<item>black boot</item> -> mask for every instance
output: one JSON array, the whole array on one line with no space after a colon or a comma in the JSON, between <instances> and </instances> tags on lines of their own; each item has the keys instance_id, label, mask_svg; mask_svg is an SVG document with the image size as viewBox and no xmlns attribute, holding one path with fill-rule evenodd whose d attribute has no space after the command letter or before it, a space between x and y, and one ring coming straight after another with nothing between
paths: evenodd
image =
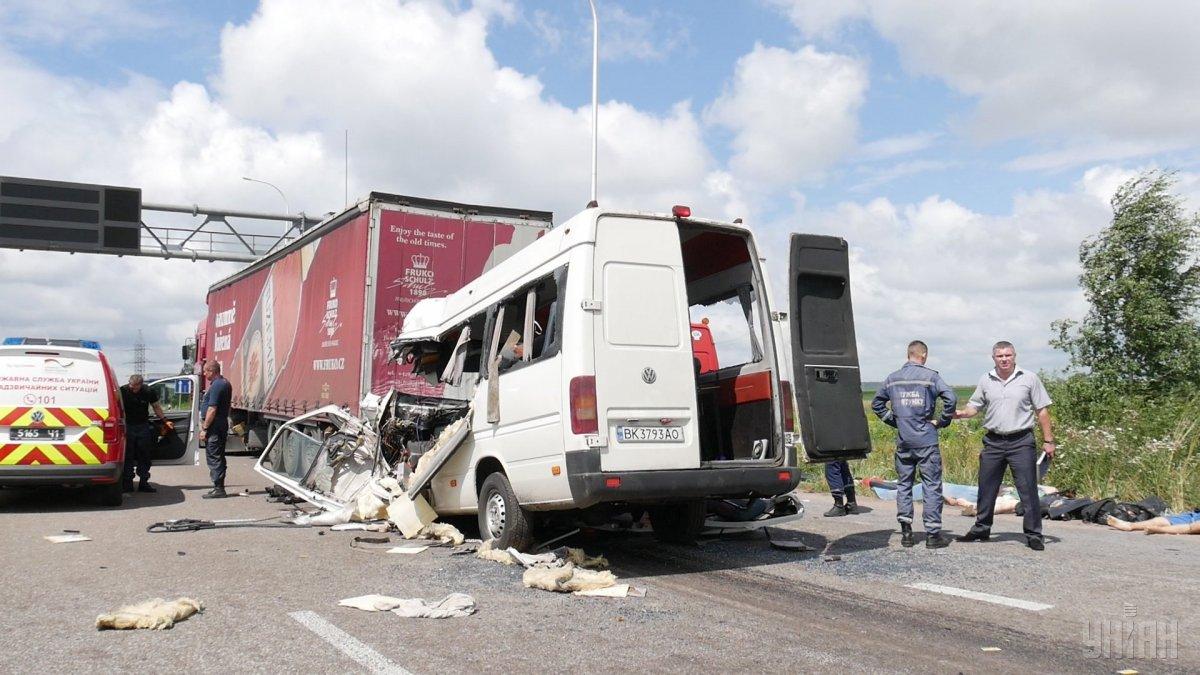
<instances>
[{"instance_id":1,"label":"black boot","mask_svg":"<svg viewBox=\"0 0 1200 675\"><path fill-rule=\"evenodd\" d=\"M227 496L223 486L216 486L210 491L201 496L205 499L222 498Z\"/></svg>"},{"instance_id":2,"label":"black boot","mask_svg":"<svg viewBox=\"0 0 1200 675\"><path fill-rule=\"evenodd\" d=\"M135 491L134 483L132 481L128 482L122 482L122 493L131 493Z\"/></svg>"},{"instance_id":3,"label":"black boot","mask_svg":"<svg viewBox=\"0 0 1200 675\"><path fill-rule=\"evenodd\" d=\"M849 485L845 490L846 505L845 510L847 514L853 514L858 512L858 507L856 501L855 487Z\"/></svg>"},{"instance_id":4,"label":"black boot","mask_svg":"<svg viewBox=\"0 0 1200 675\"><path fill-rule=\"evenodd\" d=\"M150 484L148 480L141 480L137 488L137 492L152 493L157 492L157 489Z\"/></svg>"},{"instance_id":5,"label":"black boot","mask_svg":"<svg viewBox=\"0 0 1200 675\"><path fill-rule=\"evenodd\" d=\"M942 537L941 533L939 532L927 536L925 543L926 547L930 549L937 549L947 547L949 544L949 539Z\"/></svg>"},{"instance_id":6,"label":"black boot","mask_svg":"<svg viewBox=\"0 0 1200 675\"><path fill-rule=\"evenodd\" d=\"M847 513L846 507L843 503L843 498L840 496L834 496L834 503L833 507L823 514L826 517L836 517L845 516Z\"/></svg>"},{"instance_id":7,"label":"black boot","mask_svg":"<svg viewBox=\"0 0 1200 675\"><path fill-rule=\"evenodd\" d=\"M915 543L912 527L910 523L901 523L901 545L906 548L914 547Z\"/></svg>"}]
</instances>

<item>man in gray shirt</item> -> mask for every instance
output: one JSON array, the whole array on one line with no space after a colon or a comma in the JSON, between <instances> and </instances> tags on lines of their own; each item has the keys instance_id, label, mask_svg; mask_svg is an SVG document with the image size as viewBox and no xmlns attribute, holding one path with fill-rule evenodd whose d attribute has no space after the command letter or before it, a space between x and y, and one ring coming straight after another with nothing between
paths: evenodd
<instances>
[{"instance_id":1,"label":"man in gray shirt","mask_svg":"<svg viewBox=\"0 0 1200 675\"><path fill-rule=\"evenodd\" d=\"M995 369L982 376L966 408L956 412L955 418L969 418L984 412L983 426L986 430L979 462L978 511L976 523L968 533L958 538L961 542L986 541L990 536L994 506L1006 465L1011 469L1015 486L1024 507L1024 531L1028 546L1037 552L1044 549L1041 524L1041 513L1037 488L1037 453L1034 433L1035 417L1042 430L1044 452L1053 457L1055 446L1048 409L1052 402L1044 386L1036 374L1016 366L1016 352L1011 342L1001 341L993 346L992 353Z\"/></svg>"}]
</instances>

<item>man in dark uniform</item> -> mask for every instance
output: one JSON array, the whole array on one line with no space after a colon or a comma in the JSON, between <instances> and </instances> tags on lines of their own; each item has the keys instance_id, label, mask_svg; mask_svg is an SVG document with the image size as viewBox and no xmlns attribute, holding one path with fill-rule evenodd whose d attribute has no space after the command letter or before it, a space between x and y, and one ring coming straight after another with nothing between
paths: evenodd
<instances>
[{"instance_id":1,"label":"man in dark uniform","mask_svg":"<svg viewBox=\"0 0 1200 675\"><path fill-rule=\"evenodd\" d=\"M210 383L202 401L202 419L199 439L206 449L206 460L214 488L203 496L203 498L220 498L226 496L224 485L226 470L225 446L228 433L228 420L231 406L232 390L230 383L221 374L221 368L218 362L209 360L203 368L204 377Z\"/></svg>"},{"instance_id":2,"label":"man in dark uniform","mask_svg":"<svg viewBox=\"0 0 1200 675\"><path fill-rule=\"evenodd\" d=\"M902 531L901 544L906 548L914 545L912 526L914 511L912 495L916 472L920 472L924 491L922 512L927 548L944 548L949 542L941 536L942 490L942 466L937 429L949 425L954 416L957 399L955 393L942 379L938 372L925 366L928 355L927 345L918 339L908 344L906 364L885 379L872 401L872 410L882 421L898 430L895 454L895 465L898 476L897 517ZM935 403L939 397L944 401L939 419L934 419Z\"/></svg>"},{"instance_id":3,"label":"man in dark uniform","mask_svg":"<svg viewBox=\"0 0 1200 675\"><path fill-rule=\"evenodd\" d=\"M1006 466L1011 470L1015 486L1024 507L1024 531L1028 547L1039 552L1044 549L1039 498L1036 440L1034 432L1035 418L1042 431L1044 452L1052 458L1056 447L1053 437L1049 409L1052 402L1043 384L1036 374L1017 367L1015 349L1010 341L1000 341L993 346L992 355L995 369L983 375L966 408L956 413L957 418L973 418L982 410L984 414L983 426L987 431L979 461L978 513L976 523L968 533L958 538L961 542L988 541L993 520L995 503Z\"/></svg>"},{"instance_id":4,"label":"man in dark uniform","mask_svg":"<svg viewBox=\"0 0 1200 675\"><path fill-rule=\"evenodd\" d=\"M130 377L128 384L121 386L120 390L126 423L126 453L123 471L123 492L133 492L135 464L137 476L140 480L137 488L138 492L152 493L157 491L149 482L152 452L158 437L157 431L149 422L148 406L152 406L160 422L165 422L164 414L158 402L158 396L154 391L144 385L144 376L134 374Z\"/></svg>"}]
</instances>

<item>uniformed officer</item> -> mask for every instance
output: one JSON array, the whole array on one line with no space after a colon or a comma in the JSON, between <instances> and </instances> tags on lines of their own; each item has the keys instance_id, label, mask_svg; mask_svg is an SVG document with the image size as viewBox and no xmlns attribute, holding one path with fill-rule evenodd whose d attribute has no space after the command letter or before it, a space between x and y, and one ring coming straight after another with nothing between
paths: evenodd
<instances>
[{"instance_id":1,"label":"uniformed officer","mask_svg":"<svg viewBox=\"0 0 1200 675\"><path fill-rule=\"evenodd\" d=\"M906 548L914 545L912 526L914 511L912 495L916 471L920 472L924 491L922 515L927 548L943 548L950 542L941 536L942 488L942 466L937 429L948 425L953 418L957 401L956 395L935 370L925 367L929 349L923 341L915 340L908 345L906 364L885 379L872 401L872 411L885 423L898 429L894 464L898 475L897 516L902 531L901 544ZM940 415L935 419L935 402L940 397L943 403Z\"/></svg>"},{"instance_id":2,"label":"uniformed officer","mask_svg":"<svg viewBox=\"0 0 1200 675\"><path fill-rule=\"evenodd\" d=\"M123 471L122 492L133 492L135 471L140 480L136 491L151 493L158 492L149 482L153 451L158 435L149 421L148 406L152 406L160 422L165 422L165 417L156 392L144 385L144 379L142 375L135 374L130 377L128 384L120 386L120 390L126 425L126 459Z\"/></svg>"},{"instance_id":3,"label":"uniformed officer","mask_svg":"<svg viewBox=\"0 0 1200 675\"><path fill-rule=\"evenodd\" d=\"M994 506L1006 465L1011 469L1016 489L1024 508L1024 531L1029 548L1038 551L1044 550L1038 489L1036 440L1034 435L1035 417L1042 430L1044 452L1052 458L1056 447L1048 408L1052 402L1043 384L1035 373L1021 369L1016 364L1016 352L1011 342L1001 340L992 347L992 356L995 369L982 376L966 408L954 414L958 418L971 418L984 411L983 427L987 430L979 462L978 510L976 523L969 532L958 539L967 542L988 540L993 522Z\"/></svg>"}]
</instances>

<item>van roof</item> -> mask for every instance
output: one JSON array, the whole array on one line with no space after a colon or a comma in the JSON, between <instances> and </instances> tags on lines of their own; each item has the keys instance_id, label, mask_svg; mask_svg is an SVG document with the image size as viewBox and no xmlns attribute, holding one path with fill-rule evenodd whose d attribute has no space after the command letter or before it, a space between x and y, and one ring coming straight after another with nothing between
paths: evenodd
<instances>
[{"instance_id":1,"label":"van roof","mask_svg":"<svg viewBox=\"0 0 1200 675\"><path fill-rule=\"evenodd\" d=\"M82 347L71 347L47 345L0 345L0 357L12 355L47 355L51 354L68 357L98 360L99 350Z\"/></svg>"},{"instance_id":2,"label":"van roof","mask_svg":"<svg viewBox=\"0 0 1200 675\"><path fill-rule=\"evenodd\" d=\"M605 215L660 220L676 220L668 213L628 211L624 212L607 211L590 207L546 233L541 237L455 292L441 298L428 298L417 303L406 316L399 339L404 342L432 339L457 326L485 307L499 300L523 277L569 249L581 244L595 243L597 222ZM751 231L743 225L689 217L686 222L728 230L750 235Z\"/></svg>"}]
</instances>

